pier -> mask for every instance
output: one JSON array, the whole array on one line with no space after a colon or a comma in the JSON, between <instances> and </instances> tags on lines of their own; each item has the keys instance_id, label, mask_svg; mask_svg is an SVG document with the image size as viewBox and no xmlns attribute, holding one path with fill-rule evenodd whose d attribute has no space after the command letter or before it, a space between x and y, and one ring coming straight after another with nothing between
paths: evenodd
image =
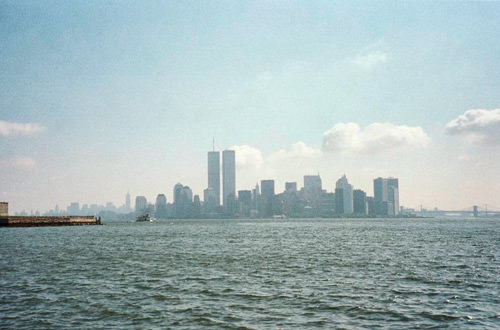
<instances>
[{"instance_id":1,"label":"pier","mask_svg":"<svg viewBox=\"0 0 500 330\"><path fill-rule=\"evenodd\" d=\"M101 225L102 223L100 217L92 216L12 216L8 214L8 202L0 202L0 227L29 227L52 226L70 226L93 225Z\"/></svg>"},{"instance_id":2,"label":"pier","mask_svg":"<svg viewBox=\"0 0 500 330\"><path fill-rule=\"evenodd\" d=\"M100 218L92 216L0 216L0 227L30 227L53 226L71 226L94 225L102 225Z\"/></svg>"}]
</instances>

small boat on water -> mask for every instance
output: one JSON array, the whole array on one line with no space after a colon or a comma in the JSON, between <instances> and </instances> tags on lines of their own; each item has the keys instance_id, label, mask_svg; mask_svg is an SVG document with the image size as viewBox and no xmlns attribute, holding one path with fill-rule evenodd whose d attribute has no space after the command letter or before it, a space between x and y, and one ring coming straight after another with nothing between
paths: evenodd
<instances>
[{"instance_id":1,"label":"small boat on water","mask_svg":"<svg viewBox=\"0 0 500 330\"><path fill-rule=\"evenodd\" d=\"M136 222L153 222L153 218L151 217L149 213L145 213L147 214L140 215L136 217Z\"/></svg>"}]
</instances>

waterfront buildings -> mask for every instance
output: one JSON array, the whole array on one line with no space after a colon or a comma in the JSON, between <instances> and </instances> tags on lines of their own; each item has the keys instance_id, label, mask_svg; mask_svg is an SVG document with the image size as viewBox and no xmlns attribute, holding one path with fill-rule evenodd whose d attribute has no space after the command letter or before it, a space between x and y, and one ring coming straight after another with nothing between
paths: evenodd
<instances>
[{"instance_id":1,"label":"waterfront buildings","mask_svg":"<svg viewBox=\"0 0 500 330\"><path fill-rule=\"evenodd\" d=\"M241 217L250 217L252 205L252 192L249 190L239 190L238 193L238 199L239 213Z\"/></svg>"},{"instance_id":2,"label":"waterfront buildings","mask_svg":"<svg viewBox=\"0 0 500 330\"><path fill-rule=\"evenodd\" d=\"M393 216L399 214L399 182L397 178L383 178L379 177L379 178L374 179L374 199L375 213L378 215L384 215Z\"/></svg>"},{"instance_id":3,"label":"waterfront buildings","mask_svg":"<svg viewBox=\"0 0 500 330\"><path fill-rule=\"evenodd\" d=\"M285 185L285 191L286 193L290 193L297 192L297 182L286 182Z\"/></svg>"},{"instance_id":4,"label":"waterfront buildings","mask_svg":"<svg viewBox=\"0 0 500 330\"><path fill-rule=\"evenodd\" d=\"M261 184L260 186L261 190L260 199L260 215L264 217L268 217L273 215L273 201L275 194L275 184L274 180L261 180Z\"/></svg>"},{"instance_id":5,"label":"waterfront buildings","mask_svg":"<svg viewBox=\"0 0 500 330\"><path fill-rule=\"evenodd\" d=\"M357 189L353 191L353 213L357 214L358 215L367 215L368 213L368 209L367 196L365 192L361 190Z\"/></svg>"},{"instance_id":6,"label":"waterfront buildings","mask_svg":"<svg viewBox=\"0 0 500 330\"><path fill-rule=\"evenodd\" d=\"M336 182L335 196L336 214L353 214L353 187L349 183L345 174Z\"/></svg>"},{"instance_id":7,"label":"waterfront buildings","mask_svg":"<svg viewBox=\"0 0 500 330\"><path fill-rule=\"evenodd\" d=\"M222 154L222 158L223 164L222 163L223 171L222 170L223 178L223 205L225 213L230 214L234 212L234 205L236 201L235 166L235 150L224 150Z\"/></svg>"},{"instance_id":8,"label":"waterfront buildings","mask_svg":"<svg viewBox=\"0 0 500 330\"><path fill-rule=\"evenodd\" d=\"M131 210L131 197L129 192L127 192L125 200L125 206L124 204L125 210L125 212L130 212Z\"/></svg>"},{"instance_id":9,"label":"waterfront buildings","mask_svg":"<svg viewBox=\"0 0 500 330\"><path fill-rule=\"evenodd\" d=\"M320 177L319 174L317 175L305 175L303 179L304 179L304 191L309 192L314 192L321 191L322 189L322 182Z\"/></svg>"},{"instance_id":10,"label":"waterfront buildings","mask_svg":"<svg viewBox=\"0 0 500 330\"><path fill-rule=\"evenodd\" d=\"M354 190L345 175L337 180L334 193L323 189L322 180L319 175L303 175L303 187L299 189L297 182L285 182L284 191L277 193L274 179L263 180L251 190L239 190L236 196L236 178L235 159L236 155L234 150L223 150L222 155L222 171L220 165L221 159L219 151L211 151L207 153L207 171L208 187L203 190L203 200L197 195L193 195L191 188L180 183L174 184L172 202L168 204L165 194L157 194L156 204L148 204L146 196L136 196L135 213L150 213L161 219L174 218L235 218L284 216L289 217L304 217L373 216L397 216L399 212L399 182L397 178L374 178L374 197L369 196L363 191L359 189ZM110 202L106 206L90 205L84 204L80 210L78 203L72 203L66 211L82 215L96 215L102 212L120 212L122 220L127 217L124 211L130 208L130 195L127 191L124 206L117 208ZM222 172L222 207L220 203L221 198L220 189L220 177ZM57 206L55 211L50 212L59 213Z\"/></svg>"},{"instance_id":11,"label":"waterfront buildings","mask_svg":"<svg viewBox=\"0 0 500 330\"><path fill-rule=\"evenodd\" d=\"M304 183L303 187L302 194L303 199L307 202L307 206L311 208L311 211L315 214L319 214L322 202L322 192L323 194L322 186L322 182L320 177L318 173L318 175L306 175L303 177Z\"/></svg>"},{"instance_id":12,"label":"waterfront buildings","mask_svg":"<svg viewBox=\"0 0 500 330\"><path fill-rule=\"evenodd\" d=\"M217 194L213 188L209 187L204 190L203 197L204 204L203 205L206 214L213 214L217 211L219 204L218 206L217 197L216 199Z\"/></svg>"},{"instance_id":13,"label":"waterfront buildings","mask_svg":"<svg viewBox=\"0 0 500 330\"><path fill-rule=\"evenodd\" d=\"M183 187L184 186L180 183L178 183L174 186L173 193L173 201L174 205L178 203L181 199L181 195Z\"/></svg>"},{"instance_id":14,"label":"waterfront buildings","mask_svg":"<svg viewBox=\"0 0 500 330\"><path fill-rule=\"evenodd\" d=\"M168 217L167 206L167 200L165 195L163 194L158 194L156 199L155 210L155 217L159 219L165 219Z\"/></svg>"},{"instance_id":15,"label":"waterfront buildings","mask_svg":"<svg viewBox=\"0 0 500 330\"><path fill-rule=\"evenodd\" d=\"M193 194L191 188L188 186L183 186L180 182L174 186L174 213L175 217L180 218L186 218L193 217Z\"/></svg>"},{"instance_id":16,"label":"waterfront buildings","mask_svg":"<svg viewBox=\"0 0 500 330\"><path fill-rule=\"evenodd\" d=\"M137 196L135 202L135 212L138 213L143 213L147 212L148 205L147 204L147 200L145 196Z\"/></svg>"}]
</instances>

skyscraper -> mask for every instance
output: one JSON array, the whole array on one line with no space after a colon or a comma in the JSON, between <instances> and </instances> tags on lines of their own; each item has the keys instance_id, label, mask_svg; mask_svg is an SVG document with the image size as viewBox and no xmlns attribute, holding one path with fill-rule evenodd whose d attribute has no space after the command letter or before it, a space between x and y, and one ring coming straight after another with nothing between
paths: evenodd
<instances>
[{"instance_id":1,"label":"skyscraper","mask_svg":"<svg viewBox=\"0 0 500 330\"><path fill-rule=\"evenodd\" d=\"M340 214L353 214L353 187L349 184L347 179L344 174L336 183L335 197L336 201L336 212Z\"/></svg>"},{"instance_id":2,"label":"skyscraper","mask_svg":"<svg viewBox=\"0 0 500 330\"><path fill-rule=\"evenodd\" d=\"M125 202L125 210L126 212L130 212L131 208L131 197L129 192L127 192Z\"/></svg>"},{"instance_id":3,"label":"skyscraper","mask_svg":"<svg viewBox=\"0 0 500 330\"><path fill-rule=\"evenodd\" d=\"M193 193L189 186L185 186L179 183L174 186L174 211L175 217L179 218L183 218L192 216Z\"/></svg>"},{"instance_id":4,"label":"skyscraper","mask_svg":"<svg viewBox=\"0 0 500 330\"><path fill-rule=\"evenodd\" d=\"M222 154L223 164L223 204L225 212L232 213L232 207L234 206L234 202L236 198L235 181L235 150L224 150Z\"/></svg>"},{"instance_id":5,"label":"skyscraper","mask_svg":"<svg viewBox=\"0 0 500 330\"><path fill-rule=\"evenodd\" d=\"M379 177L379 178L374 179L374 201L375 205L376 213L380 215L399 215L399 183L397 178L383 178Z\"/></svg>"},{"instance_id":6,"label":"skyscraper","mask_svg":"<svg viewBox=\"0 0 500 330\"><path fill-rule=\"evenodd\" d=\"M140 213L147 212L147 201L146 197L142 196L137 196L135 202L135 207L136 213Z\"/></svg>"},{"instance_id":7,"label":"skyscraper","mask_svg":"<svg viewBox=\"0 0 500 330\"><path fill-rule=\"evenodd\" d=\"M308 192L314 192L321 191L322 189L322 183L321 179L319 175L305 175L304 178L304 190Z\"/></svg>"},{"instance_id":8,"label":"skyscraper","mask_svg":"<svg viewBox=\"0 0 500 330\"><path fill-rule=\"evenodd\" d=\"M261 180L261 185L260 208L260 214L264 217L268 217L273 215L273 202L275 194L275 184L274 180Z\"/></svg>"},{"instance_id":9,"label":"skyscraper","mask_svg":"<svg viewBox=\"0 0 500 330\"><path fill-rule=\"evenodd\" d=\"M156 212L155 214L157 218L162 219L166 219L167 217L167 200L165 195L163 194L158 194L156 199L156 203L155 208L156 208Z\"/></svg>"},{"instance_id":10,"label":"skyscraper","mask_svg":"<svg viewBox=\"0 0 500 330\"><path fill-rule=\"evenodd\" d=\"M250 215L251 206L252 200L252 192L249 190L240 190L238 192L239 212L240 216L245 217L249 217Z\"/></svg>"},{"instance_id":11,"label":"skyscraper","mask_svg":"<svg viewBox=\"0 0 500 330\"><path fill-rule=\"evenodd\" d=\"M270 198L274 196L275 192L275 184L274 180L261 180L261 196L266 198Z\"/></svg>"},{"instance_id":12,"label":"skyscraper","mask_svg":"<svg viewBox=\"0 0 500 330\"><path fill-rule=\"evenodd\" d=\"M368 214L368 209L367 204L366 193L363 191L358 189L353 191L353 210L355 214L364 215Z\"/></svg>"},{"instance_id":13,"label":"skyscraper","mask_svg":"<svg viewBox=\"0 0 500 330\"><path fill-rule=\"evenodd\" d=\"M213 202L215 203L214 207L220 205L220 155L219 151L209 151L208 154L208 189L212 189L211 190L215 198Z\"/></svg>"},{"instance_id":14,"label":"skyscraper","mask_svg":"<svg viewBox=\"0 0 500 330\"><path fill-rule=\"evenodd\" d=\"M178 203L181 199L181 194L183 187L184 186L180 183L178 183L174 186L173 193L173 203L174 205Z\"/></svg>"},{"instance_id":15,"label":"skyscraper","mask_svg":"<svg viewBox=\"0 0 500 330\"><path fill-rule=\"evenodd\" d=\"M302 191L303 193L303 197L306 202L308 207L312 208L312 213L318 213L321 204L322 186L322 181L319 175L304 175L304 187Z\"/></svg>"},{"instance_id":16,"label":"skyscraper","mask_svg":"<svg viewBox=\"0 0 500 330\"><path fill-rule=\"evenodd\" d=\"M292 193L297 192L297 183L295 182L286 182L285 185L285 192L288 193Z\"/></svg>"}]
</instances>

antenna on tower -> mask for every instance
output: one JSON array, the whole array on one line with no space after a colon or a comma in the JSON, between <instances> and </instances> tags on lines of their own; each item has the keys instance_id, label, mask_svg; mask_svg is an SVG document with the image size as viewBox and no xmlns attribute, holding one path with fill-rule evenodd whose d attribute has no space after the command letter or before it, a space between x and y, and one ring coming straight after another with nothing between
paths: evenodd
<instances>
[{"instance_id":1,"label":"antenna on tower","mask_svg":"<svg viewBox=\"0 0 500 330\"><path fill-rule=\"evenodd\" d=\"M213 151L215 151L215 139L213 136Z\"/></svg>"}]
</instances>

